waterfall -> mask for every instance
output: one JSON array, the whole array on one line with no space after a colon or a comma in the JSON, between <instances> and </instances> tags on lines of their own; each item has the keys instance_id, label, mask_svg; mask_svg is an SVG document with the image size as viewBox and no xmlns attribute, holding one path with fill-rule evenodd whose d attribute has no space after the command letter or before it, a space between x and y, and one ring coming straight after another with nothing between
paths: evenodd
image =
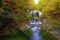
<instances>
[{"instance_id":1,"label":"waterfall","mask_svg":"<svg viewBox=\"0 0 60 40\"><path fill-rule=\"evenodd\" d=\"M32 32L31 39L29 40L42 40L40 33L40 29L39 28L41 23L39 19L39 16L41 16L41 12L37 10L34 10L30 12L30 14L32 18L29 23L30 24L31 32Z\"/></svg>"},{"instance_id":2,"label":"waterfall","mask_svg":"<svg viewBox=\"0 0 60 40\"><path fill-rule=\"evenodd\" d=\"M39 27L33 27L35 28L31 28L32 33L31 40L41 40L41 37L40 32L38 28Z\"/></svg>"},{"instance_id":3,"label":"waterfall","mask_svg":"<svg viewBox=\"0 0 60 40\"><path fill-rule=\"evenodd\" d=\"M36 21L30 21L31 30L32 34L31 36L31 40L41 40L43 38L41 38L39 26L40 26L41 23L38 19L37 23Z\"/></svg>"}]
</instances>

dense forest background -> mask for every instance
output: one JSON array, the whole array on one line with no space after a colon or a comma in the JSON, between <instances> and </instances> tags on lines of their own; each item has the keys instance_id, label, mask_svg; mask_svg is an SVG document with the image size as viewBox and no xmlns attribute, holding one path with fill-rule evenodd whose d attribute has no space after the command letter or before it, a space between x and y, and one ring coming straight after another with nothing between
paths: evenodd
<instances>
[{"instance_id":1,"label":"dense forest background","mask_svg":"<svg viewBox=\"0 0 60 40\"><path fill-rule=\"evenodd\" d=\"M31 17L29 14L30 11L33 10L38 10L42 12L42 16L40 18L42 22L41 31L41 35L43 39L44 40L60 40L60 0L40 0L39 4L34 4L33 0L0 0L0 40L29 40L31 33L30 29L26 27L26 24L28 24Z\"/></svg>"}]
</instances>

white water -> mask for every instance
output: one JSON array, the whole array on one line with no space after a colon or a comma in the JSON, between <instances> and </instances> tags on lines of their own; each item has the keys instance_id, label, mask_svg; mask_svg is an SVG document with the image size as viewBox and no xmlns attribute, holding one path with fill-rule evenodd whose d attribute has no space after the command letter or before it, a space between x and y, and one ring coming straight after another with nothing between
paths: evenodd
<instances>
[{"instance_id":1,"label":"white water","mask_svg":"<svg viewBox=\"0 0 60 40\"><path fill-rule=\"evenodd\" d=\"M37 28L39 27L35 27L31 28L32 33L31 40L41 40L42 39L40 33L39 29Z\"/></svg>"}]
</instances>

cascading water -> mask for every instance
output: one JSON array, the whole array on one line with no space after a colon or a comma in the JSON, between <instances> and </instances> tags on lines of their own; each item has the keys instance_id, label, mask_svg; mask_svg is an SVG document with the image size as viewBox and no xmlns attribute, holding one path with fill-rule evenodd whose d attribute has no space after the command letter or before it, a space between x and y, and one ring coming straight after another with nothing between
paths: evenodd
<instances>
[{"instance_id":1,"label":"cascading water","mask_svg":"<svg viewBox=\"0 0 60 40\"><path fill-rule=\"evenodd\" d=\"M33 11L30 13L33 19L31 20L30 21L30 25L32 33L31 39L29 40L42 40L40 33L40 31L39 27L41 23L39 19L39 11L35 11L37 10Z\"/></svg>"},{"instance_id":2,"label":"cascading water","mask_svg":"<svg viewBox=\"0 0 60 40\"><path fill-rule=\"evenodd\" d=\"M38 26L38 22L36 23L31 22L32 26L31 30L32 32L31 40L41 40L40 29L36 26ZM40 24L41 24L41 23L40 22ZM34 26L33 27L33 25L34 25Z\"/></svg>"}]
</instances>

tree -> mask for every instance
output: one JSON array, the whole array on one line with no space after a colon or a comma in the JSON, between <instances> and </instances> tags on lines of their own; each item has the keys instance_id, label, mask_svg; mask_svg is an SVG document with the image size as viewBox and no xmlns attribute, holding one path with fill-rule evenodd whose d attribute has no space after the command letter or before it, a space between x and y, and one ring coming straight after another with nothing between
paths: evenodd
<instances>
[{"instance_id":1,"label":"tree","mask_svg":"<svg viewBox=\"0 0 60 40\"><path fill-rule=\"evenodd\" d=\"M15 28L18 27L18 24L20 29L20 26L25 25L29 20L30 16L29 18L29 14L27 10L28 8L27 9L28 4L27 6L28 2L27 0L22 0L24 1L20 0L18 1L16 0L3 0L2 3L3 1L3 5L1 9L0 16L0 31L1 29L0 33L5 32L8 30L10 30ZM26 2L26 3L25 4L25 2ZM25 24L24 23L25 21ZM21 24L23 25L20 25ZM10 31L8 31L8 32L9 32Z\"/></svg>"}]
</instances>

